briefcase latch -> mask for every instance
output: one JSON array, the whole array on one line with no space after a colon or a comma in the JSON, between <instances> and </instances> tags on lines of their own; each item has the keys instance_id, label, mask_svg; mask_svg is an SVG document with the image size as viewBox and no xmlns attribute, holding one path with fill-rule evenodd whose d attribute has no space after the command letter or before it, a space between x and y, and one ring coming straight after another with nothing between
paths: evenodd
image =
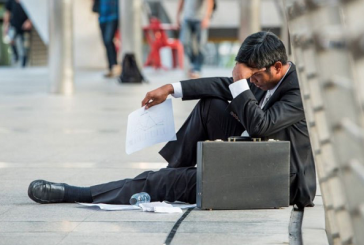
<instances>
[{"instance_id":1,"label":"briefcase latch","mask_svg":"<svg viewBox=\"0 0 364 245\"><path fill-rule=\"evenodd\" d=\"M228 142L236 142L247 141L260 142L262 141L261 138L255 138L243 136L232 136L228 138Z\"/></svg>"}]
</instances>

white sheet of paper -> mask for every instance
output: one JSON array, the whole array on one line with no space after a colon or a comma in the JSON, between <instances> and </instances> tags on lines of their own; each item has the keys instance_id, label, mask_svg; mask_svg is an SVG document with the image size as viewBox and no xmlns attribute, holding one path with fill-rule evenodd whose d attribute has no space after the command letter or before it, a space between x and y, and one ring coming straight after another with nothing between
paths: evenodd
<instances>
[{"instance_id":1,"label":"white sheet of paper","mask_svg":"<svg viewBox=\"0 0 364 245\"><path fill-rule=\"evenodd\" d=\"M110 211L114 211L131 210L140 210L141 208L137 206L131 205L119 205L107 204L99 203L101 204L85 203L77 203L84 206L93 207L98 207L102 210Z\"/></svg>"},{"instance_id":2,"label":"white sheet of paper","mask_svg":"<svg viewBox=\"0 0 364 245\"><path fill-rule=\"evenodd\" d=\"M174 207L170 204L168 204L164 202L151 202L147 203L141 203L140 206L144 212L154 212L156 207Z\"/></svg>"},{"instance_id":3,"label":"white sheet of paper","mask_svg":"<svg viewBox=\"0 0 364 245\"><path fill-rule=\"evenodd\" d=\"M159 207L161 208L168 207L166 208L171 207L183 209L192 208L196 207L196 204L178 203L174 203L168 204L164 202L152 202L149 204L145 205L145 211L164 212L174 212L178 211L175 209L167 210L159 209L155 210L155 207ZM123 205L107 204L99 203L101 204L85 203L77 203L84 206L93 207L97 207L101 209L101 210L110 211L117 211L136 210L142 210L142 208L137 206L131 205ZM151 208L148 210L146 209Z\"/></svg>"},{"instance_id":4,"label":"white sheet of paper","mask_svg":"<svg viewBox=\"0 0 364 245\"><path fill-rule=\"evenodd\" d=\"M166 101L158 105L152 107L147 110L143 107L129 114L128 119L126 138L126 153L130 154L152 145L163 142L167 142L172 140L176 140L176 136L175 129L173 113L172 103L171 99L167 99Z\"/></svg>"}]
</instances>

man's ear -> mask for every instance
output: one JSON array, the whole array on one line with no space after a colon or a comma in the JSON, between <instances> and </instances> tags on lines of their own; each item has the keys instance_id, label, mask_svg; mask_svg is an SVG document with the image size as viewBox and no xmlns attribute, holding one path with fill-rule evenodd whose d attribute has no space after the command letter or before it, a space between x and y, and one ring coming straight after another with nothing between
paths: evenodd
<instances>
[{"instance_id":1,"label":"man's ear","mask_svg":"<svg viewBox=\"0 0 364 245\"><path fill-rule=\"evenodd\" d=\"M277 62L276 61L274 65L273 65L275 69L276 74L279 74L281 71L283 66L282 62L278 61Z\"/></svg>"}]
</instances>

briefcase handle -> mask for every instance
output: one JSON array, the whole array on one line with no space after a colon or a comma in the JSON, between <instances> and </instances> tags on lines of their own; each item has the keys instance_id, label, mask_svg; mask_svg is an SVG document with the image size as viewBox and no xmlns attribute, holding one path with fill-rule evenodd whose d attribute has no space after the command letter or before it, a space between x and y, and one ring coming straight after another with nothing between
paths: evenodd
<instances>
[{"instance_id":1,"label":"briefcase handle","mask_svg":"<svg viewBox=\"0 0 364 245\"><path fill-rule=\"evenodd\" d=\"M233 142L248 141L258 142L262 141L261 138L255 138L244 136L231 136L228 138L228 142Z\"/></svg>"}]
</instances>

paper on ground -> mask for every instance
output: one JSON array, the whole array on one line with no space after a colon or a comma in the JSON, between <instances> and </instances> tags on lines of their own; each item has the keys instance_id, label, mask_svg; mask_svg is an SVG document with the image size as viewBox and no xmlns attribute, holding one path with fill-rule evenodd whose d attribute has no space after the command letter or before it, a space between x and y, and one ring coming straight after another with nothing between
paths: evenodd
<instances>
[{"instance_id":1,"label":"paper on ground","mask_svg":"<svg viewBox=\"0 0 364 245\"><path fill-rule=\"evenodd\" d=\"M151 212L164 213L182 213L182 209L178 207L174 207L170 204L168 204L164 202L152 202L150 203L144 203L140 204L140 208L141 207L143 211Z\"/></svg>"},{"instance_id":2,"label":"paper on ground","mask_svg":"<svg viewBox=\"0 0 364 245\"><path fill-rule=\"evenodd\" d=\"M183 209L192 208L196 207L196 204L176 203L168 204L164 202L151 202L150 204L149 202L149 207L145 204L140 204L145 206L145 211L158 212L166 211L173 212L174 212L178 209L170 209L170 207L174 208ZM98 207L102 210L108 211L112 211L133 210L141 210L142 208L137 206L129 205L125 205L105 204L100 204L82 203L78 203L78 204L91 207ZM154 208L158 206L157 210ZM167 208L167 210L165 209L163 208Z\"/></svg>"},{"instance_id":3,"label":"paper on ground","mask_svg":"<svg viewBox=\"0 0 364 245\"><path fill-rule=\"evenodd\" d=\"M171 207L173 206L164 202L151 202L149 203L141 203L140 206L141 207L143 211L152 212L154 212L154 208L157 207Z\"/></svg>"},{"instance_id":4,"label":"paper on ground","mask_svg":"<svg viewBox=\"0 0 364 245\"><path fill-rule=\"evenodd\" d=\"M172 103L171 99L167 99L166 101L158 105L152 107L147 110L143 107L129 114L128 119L126 138L126 153L130 154L152 145L163 142L171 141L172 140L176 140L173 112Z\"/></svg>"},{"instance_id":5,"label":"paper on ground","mask_svg":"<svg viewBox=\"0 0 364 245\"><path fill-rule=\"evenodd\" d=\"M103 210L109 211L113 211L130 210L140 210L141 208L137 206L131 205L117 205L107 204L99 203L101 204L87 203L78 203L78 204L91 207L98 207Z\"/></svg>"}]
</instances>

